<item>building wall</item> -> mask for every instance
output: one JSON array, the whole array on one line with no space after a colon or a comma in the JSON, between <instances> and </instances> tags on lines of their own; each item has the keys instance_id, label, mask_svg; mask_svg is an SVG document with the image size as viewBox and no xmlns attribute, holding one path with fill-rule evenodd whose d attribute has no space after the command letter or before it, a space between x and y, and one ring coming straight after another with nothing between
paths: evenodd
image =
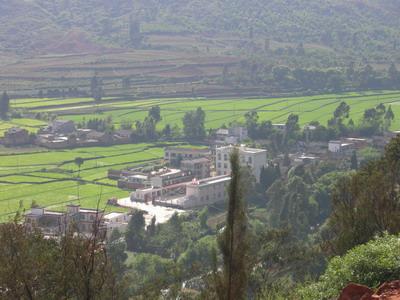
<instances>
[{"instance_id":1,"label":"building wall","mask_svg":"<svg viewBox=\"0 0 400 300\"><path fill-rule=\"evenodd\" d=\"M337 153L341 151L341 142L331 141L328 145L328 149L330 152Z\"/></svg>"},{"instance_id":2,"label":"building wall","mask_svg":"<svg viewBox=\"0 0 400 300\"><path fill-rule=\"evenodd\" d=\"M186 208L205 206L211 204L225 201L227 197L226 190L228 184L230 180L229 176L224 180L220 181L213 184L207 184L203 185L189 184L186 188L186 199L183 205L185 209Z\"/></svg>"},{"instance_id":3,"label":"building wall","mask_svg":"<svg viewBox=\"0 0 400 300\"><path fill-rule=\"evenodd\" d=\"M171 161L179 159L183 160L196 158L205 157L206 157L211 154L210 151L201 149L178 148L165 148L164 153L164 159L167 161Z\"/></svg>"},{"instance_id":4,"label":"building wall","mask_svg":"<svg viewBox=\"0 0 400 300\"><path fill-rule=\"evenodd\" d=\"M201 179L210 177L210 161L199 162L187 161L182 161L181 166L182 170L188 171L192 174L194 178L199 179Z\"/></svg>"},{"instance_id":5,"label":"building wall","mask_svg":"<svg viewBox=\"0 0 400 300\"><path fill-rule=\"evenodd\" d=\"M246 148L239 148L240 161L241 165L245 166L249 166L251 170L257 181L259 181L262 167L266 165L267 161L267 153L265 149L261 151L258 149L251 151L247 151ZM217 175L228 175L231 173L230 160L229 162L230 155L234 148L230 146L226 147L217 148L216 153L216 167Z\"/></svg>"}]
</instances>

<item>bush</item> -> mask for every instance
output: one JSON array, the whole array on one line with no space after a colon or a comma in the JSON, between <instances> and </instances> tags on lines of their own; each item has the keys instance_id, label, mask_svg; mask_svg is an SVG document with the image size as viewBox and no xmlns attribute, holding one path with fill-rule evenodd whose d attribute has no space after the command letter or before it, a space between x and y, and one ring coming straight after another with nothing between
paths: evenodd
<instances>
[{"instance_id":1,"label":"bush","mask_svg":"<svg viewBox=\"0 0 400 300\"><path fill-rule=\"evenodd\" d=\"M387 235L377 238L363 245L358 246L350 250L344 256L333 258L329 263L327 269L317 282L301 288L300 287L298 293L302 299L308 299L312 300L319 299L331 299L337 297L346 285L351 282L365 285L371 287L376 287L384 282L400 278L400 236Z\"/></svg>"}]
</instances>

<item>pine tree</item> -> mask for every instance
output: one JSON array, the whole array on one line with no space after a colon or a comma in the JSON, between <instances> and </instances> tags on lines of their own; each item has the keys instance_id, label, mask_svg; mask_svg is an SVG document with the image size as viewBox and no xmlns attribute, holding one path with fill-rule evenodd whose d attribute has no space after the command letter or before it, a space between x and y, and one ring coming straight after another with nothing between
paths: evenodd
<instances>
[{"instance_id":1,"label":"pine tree","mask_svg":"<svg viewBox=\"0 0 400 300\"><path fill-rule=\"evenodd\" d=\"M217 292L219 300L237 300L246 299L248 279L249 261L248 221L246 211L246 205L244 201L244 192L242 182L238 150L235 150L231 155L230 159L232 172L231 175L231 182L229 188L229 196L227 220L225 230L219 238L219 245L223 258L223 271L222 275L217 282Z\"/></svg>"}]
</instances>

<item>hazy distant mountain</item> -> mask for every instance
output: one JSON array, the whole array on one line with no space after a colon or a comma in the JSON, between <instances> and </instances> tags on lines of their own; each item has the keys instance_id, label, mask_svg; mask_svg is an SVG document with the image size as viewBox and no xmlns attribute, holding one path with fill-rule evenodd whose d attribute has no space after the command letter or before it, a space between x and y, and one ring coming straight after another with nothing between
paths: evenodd
<instances>
[{"instance_id":1,"label":"hazy distant mountain","mask_svg":"<svg viewBox=\"0 0 400 300\"><path fill-rule=\"evenodd\" d=\"M145 32L203 32L208 33L235 32L244 37L252 36L263 37L283 42L303 42L321 44L336 48L354 49L361 48L369 48L373 53L386 52L390 49L396 49L400 33L400 2L395 0L224 0L26 0L0 0L0 49L26 53L33 50L51 49L69 32L78 28L94 42L122 47L127 45L129 17L139 20Z\"/></svg>"}]
</instances>

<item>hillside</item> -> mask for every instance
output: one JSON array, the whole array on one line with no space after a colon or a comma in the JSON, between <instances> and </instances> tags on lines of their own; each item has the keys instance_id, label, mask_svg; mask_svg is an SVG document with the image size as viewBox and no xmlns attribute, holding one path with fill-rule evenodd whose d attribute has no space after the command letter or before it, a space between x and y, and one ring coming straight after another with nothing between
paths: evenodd
<instances>
[{"instance_id":1,"label":"hillside","mask_svg":"<svg viewBox=\"0 0 400 300\"><path fill-rule=\"evenodd\" d=\"M345 90L397 88L397 84L382 83L390 64L400 62L400 21L398 17L400 4L393 0L374 1L370 0L236 0L229 1L213 0L115 0L11 0L0 2L0 90L7 90L16 95L36 95L41 90L49 92L49 96L61 96L62 90L81 88L80 96L88 96L90 79L96 74L103 79L106 95L120 96L157 97L161 96L176 97L196 94L200 96L269 95L275 93L311 90L320 92ZM376 79L373 83L362 73L367 64L371 65L378 73L365 68ZM359 75L349 77L345 70L351 65ZM313 82L304 83L309 76L303 76L311 69Z\"/></svg>"},{"instance_id":2,"label":"hillside","mask_svg":"<svg viewBox=\"0 0 400 300\"><path fill-rule=\"evenodd\" d=\"M189 0L119 0L115 1L93 0L32 0L28 1L18 0L0 1L0 49L24 52L47 49L46 45L56 43L69 31L77 27L87 32L94 41L124 47L128 46L128 25L130 16L139 21L145 33L149 34L157 32L202 33L214 34L219 33L235 33L245 37L256 36L281 42L300 43L298 42L314 43L340 49L353 50L349 52L360 52L366 55L383 54L396 48L399 35L400 22L398 15L400 8L398 1L390 0L377 1L365 0L272 0L268 1L256 0L209 1Z\"/></svg>"}]
</instances>

